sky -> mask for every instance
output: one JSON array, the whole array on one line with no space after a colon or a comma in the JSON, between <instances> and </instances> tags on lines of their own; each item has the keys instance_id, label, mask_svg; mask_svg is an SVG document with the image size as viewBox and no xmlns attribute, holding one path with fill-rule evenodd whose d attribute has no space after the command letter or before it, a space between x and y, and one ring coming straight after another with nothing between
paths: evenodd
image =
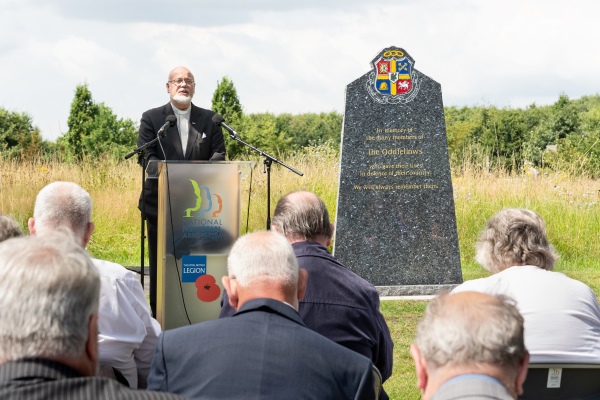
<instances>
[{"instance_id":1,"label":"sky","mask_svg":"<svg viewBox=\"0 0 600 400\"><path fill-rule=\"evenodd\" d=\"M102 102L121 118L130 118L138 123L143 111L168 103L165 85L169 70L182 64L192 70L196 80L195 105L210 109L212 95L219 81L226 75L233 81L245 113L269 113L344 112L345 87L371 70L371 61L382 49L392 46L403 48L415 61L415 68L441 84L445 106L475 106L520 107L553 104L563 92L572 99L600 93L600 53L598 49L600 0L501 0L197 0L0 0L0 106L11 111L29 113L45 140L54 140L68 130L67 121L76 86L86 82L95 101Z\"/></svg>"}]
</instances>

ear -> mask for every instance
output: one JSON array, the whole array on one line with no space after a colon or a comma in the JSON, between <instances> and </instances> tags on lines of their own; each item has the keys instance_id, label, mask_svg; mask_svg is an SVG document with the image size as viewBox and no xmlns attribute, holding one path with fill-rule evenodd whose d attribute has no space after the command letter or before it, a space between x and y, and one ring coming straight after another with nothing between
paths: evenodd
<instances>
[{"instance_id":1,"label":"ear","mask_svg":"<svg viewBox=\"0 0 600 400\"><path fill-rule=\"evenodd\" d=\"M83 248L85 248L89 242L91 238L93 232L95 228L95 226L93 222L89 222L85 234L84 232L83 244Z\"/></svg>"},{"instance_id":2,"label":"ear","mask_svg":"<svg viewBox=\"0 0 600 400\"><path fill-rule=\"evenodd\" d=\"M169 93L169 84L168 81L165 85L167 93Z\"/></svg>"},{"instance_id":3,"label":"ear","mask_svg":"<svg viewBox=\"0 0 600 400\"><path fill-rule=\"evenodd\" d=\"M222 276L222 283L228 295L228 300L231 307L237 310L239 299L237 287L237 281L234 279L232 279L228 276Z\"/></svg>"},{"instance_id":4,"label":"ear","mask_svg":"<svg viewBox=\"0 0 600 400\"><path fill-rule=\"evenodd\" d=\"M300 268L298 271L298 287L297 296L298 300L301 300L304 296L306 291L308 278L308 272L305 268Z\"/></svg>"},{"instance_id":5,"label":"ear","mask_svg":"<svg viewBox=\"0 0 600 400\"><path fill-rule=\"evenodd\" d=\"M527 375L530 356L529 352L527 352L521 363L519 365L517 370L517 374L515 383L515 387L518 395L521 395L523 392L523 385L526 379Z\"/></svg>"},{"instance_id":6,"label":"ear","mask_svg":"<svg viewBox=\"0 0 600 400\"><path fill-rule=\"evenodd\" d=\"M420 351L414 342L410 347L410 352L415 364L415 369L417 377L417 385L421 390L423 392L427 386L428 381L428 377L426 365L426 361L420 356Z\"/></svg>"},{"instance_id":7,"label":"ear","mask_svg":"<svg viewBox=\"0 0 600 400\"><path fill-rule=\"evenodd\" d=\"M35 220L32 216L28 221L28 227L30 234L31 235L35 235Z\"/></svg>"},{"instance_id":8,"label":"ear","mask_svg":"<svg viewBox=\"0 0 600 400\"><path fill-rule=\"evenodd\" d=\"M277 226L272 224L270 227L271 231L278 233L280 233L280 232Z\"/></svg>"},{"instance_id":9,"label":"ear","mask_svg":"<svg viewBox=\"0 0 600 400\"><path fill-rule=\"evenodd\" d=\"M335 234L335 226L334 224L330 224L332 234L330 238L328 238L327 242L325 247L330 247L332 245L332 241L333 237Z\"/></svg>"},{"instance_id":10,"label":"ear","mask_svg":"<svg viewBox=\"0 0 600 400\"><path fill-rule=\"evenodd\" d=\"M98 314L94 314L89 318L88 329L88 337L86 343L85 352L87 364L86 372L88 376L93 376L97 374L99 356L98 349Z\"/></svg>"}]
</instances>

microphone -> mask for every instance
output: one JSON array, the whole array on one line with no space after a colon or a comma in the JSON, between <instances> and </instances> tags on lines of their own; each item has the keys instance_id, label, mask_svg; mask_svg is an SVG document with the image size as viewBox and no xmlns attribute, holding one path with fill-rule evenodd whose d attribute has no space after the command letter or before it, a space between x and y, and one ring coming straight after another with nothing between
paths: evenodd
<instances>
[{"instance_id":1,"label":"microphone","mask_svg":"<svg viewBox=\"0 0 600 400\"><path fill-rule=\"evenodd\" d=\"M239 134L231 127L224 122L224 118L219 114L215 114L212 118L212 122L215 124L220 125L230 132L233 136L239 136Z\"/></svg>"},{"instance_id":2,"label":"microphone","mask_svg":"<svg viewBox=\"0 0 600 400\"><path fill-rule=\"evenodd\" d=\"M177 117L174 115L170 115L166 117L166 121L162 127L161 127L157 133L157 136L164 137L166 133L165 134L165 130L169 127L174 125L177 121Z\"/></svg>"}]
</instances>

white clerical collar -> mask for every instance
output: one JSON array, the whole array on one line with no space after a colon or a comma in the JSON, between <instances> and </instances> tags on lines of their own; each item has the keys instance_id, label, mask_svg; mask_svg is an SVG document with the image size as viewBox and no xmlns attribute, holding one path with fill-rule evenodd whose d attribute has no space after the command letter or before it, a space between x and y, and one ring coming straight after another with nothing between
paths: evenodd
<instances>
[{"instance_id":1,"label":"white clerical collar","mask_svg":"<svg viewBox=\"0 0 600 400\"><path fill-rule=\"evenodd\" d=\"M181 110L176 107L171 103L171 105L175 114L185 115L189 113L191 109L191 102L190 104L187 108L186 110Z\"/></svg>"}]
</instances>

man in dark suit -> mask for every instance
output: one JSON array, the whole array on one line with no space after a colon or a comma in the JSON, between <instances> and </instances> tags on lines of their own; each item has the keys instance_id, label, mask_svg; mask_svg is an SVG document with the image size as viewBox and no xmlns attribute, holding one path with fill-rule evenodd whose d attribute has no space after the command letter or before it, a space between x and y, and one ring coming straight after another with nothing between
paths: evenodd
<instances>
[{"instance_id":1,"label":"man in dark suit","mask_svg":"<svg viewBox=\"0 0 600 400\"><path fill-rule=\"evenodd\" d=\"M209 321L164 332L159 341L148 382L148 388L182 394L194 399L318 399L322 400L373 399L376 395L372 365L369 359L337 344L309 329L304 325L297 311L298 303L306 288L307 272L298 268L297 260L290 245L283 236L273 232L256 232L244 236L235 243L228 258L228 276L223 277L223 284L230 295L228 299L237 312L233 317Z\"/></svg>"},{"instance_id":2,"label":"man in dark suit","mask_svg":"<svg viewBox=\"0 0 600 400\"><path fill-rule=\"evenodd\" d=\"M171 101L165 105L144 112L141 119L137 144L141 146L155 139L159 130L165 123L168 116L173 116L177 117L177 123L167 128L165 137L147 149L144 156L139 158L140 164L147 165L149 175L156 175L156 161L189 160L205 160L220 161L225 159L225 150L224 139L220 125L213 124L212 119L214 112L196 106L191 102L195 91L195 82L193 74L184 66L175 67L170 73L166 86ZM152 312L156 316L157 224L158 192L158 179L146 179L140 199L139 208L144 213L147 224L149 254L150 286L150 305Z\"/></svg>"},{"instance_id":3,"label":"man in dark suit","mask_svg":"<svg viewBox=\"0 0 600 400\"><path fill-rule=\"evenodd\" d=\"M522 386L526 378L529 358L529 354L525 348L523 319L511 298L500 295L496 296L473 292L464 292L456 294L442 294L429 303L424 317L418 326L416 339L411 348L417 374L418 385L423 395L423 400L481 399L512 400L523 393Z\"/></svg>"},{"instance_id":4,"label":"man in dark suit","mask_svg":"<svg viewBox=\"0 0 600 400\"><path fill-rule=\"evenodd\" d=\"M323 201L314 193L303 191L287 193L279 200L275 209L271 226L273 231L283 234L292 245L300 268L306 269L310 277L305 295L299 302L299 313L306 326L337 343L369 358L379 370L384 381L391 377L393 361L393 342L386 322L379 309L379 296L374 286L344 266L327 251L333 236L334 228L330 221L328 211ZM227 301L227 294L225 292L220 317L233 316L234 311ZM387 395L383 392L380 397L387 400Z\"/></svg>"},{"instance_id":5,"label":"man in dark suit","mask_svg":"<svg viewBox=\"0 0 600 400\"><path fill-rule=\"evenodd\" d=\"M42 236L30 236L8 239L0 244L0 338L0 399L54 400L86 399L95 400L126 399L136 400L151 399L177 400L182 398L171 394L151 392L130 389L113 379L94 376L98 366L98 313L100 282L99 275L91 259L80 245L69 234L54 234Z\"/></svg>"}]
</instances>

